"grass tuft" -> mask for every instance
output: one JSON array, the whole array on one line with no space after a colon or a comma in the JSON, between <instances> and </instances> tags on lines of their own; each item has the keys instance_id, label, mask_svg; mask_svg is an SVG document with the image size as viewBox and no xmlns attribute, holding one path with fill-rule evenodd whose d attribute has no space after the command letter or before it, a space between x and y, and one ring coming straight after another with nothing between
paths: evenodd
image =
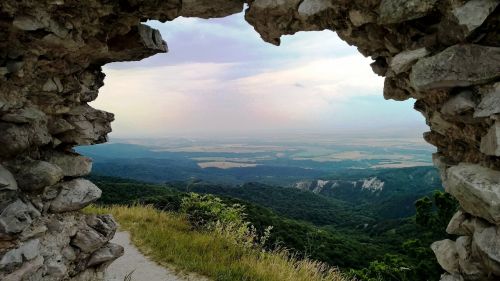
<instances>
[{"instance_id":1,"label":"grass tuft","mask_svg":"<svg viewBox=\"0 0 500 281\"><path fill-rule=\"evenodd\" d=\"M120 206L103 207L89 206L84 210L89 213L102 214L111 213L118 221L122 230L130 232L132 241L139 249L153 260L165 266L174 266L176 270L198 273L216 281L343 281L348 280L338 270L320 262L306 259L299 259L285 249L279 249L269 252L242 246L215 231L209 231L193 230L184 214L159 211L151 206L134 206L130 207Z\"/></svg>"}]
</instances>

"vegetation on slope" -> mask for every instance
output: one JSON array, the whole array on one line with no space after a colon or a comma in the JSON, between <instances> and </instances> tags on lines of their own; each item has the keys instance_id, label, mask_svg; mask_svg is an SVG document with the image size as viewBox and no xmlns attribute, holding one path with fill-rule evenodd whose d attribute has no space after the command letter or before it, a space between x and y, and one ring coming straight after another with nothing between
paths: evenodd
<instances>
[{"instance_id":1,"label":"vegetation on slope","mask_svg":"<svg viewBox=\"0 0 500 281\"><path fill-rule=\"evenodd\" d=\"M449 195L438 192L417 202L417 216L400 219L389 219L381 217L368 217L366 221L351 220L349 224L343 223L337 224L329 219L331 224L322 223L309 214L318 214L319 219L335 212L335 205L325 206L330 200L318 199L320 195L288 188L274 187L262 185L266 192L262 193L255 184L246 189L218 186L222 190L217 192L217 186L213 185L206 190L195 188L192 183L179 183L175 188L171 186L146 184L128 180L104 177L94 177L93 181L103 190L103 196L98 204L152 204L159 210L180 211L183 199L189 194L178 190L186 190L222 194L221 201L228 205L238 204L244 207L245 219L256 227L257 233L263 234L267 226L274 226L264 247L271 249L278 245L288 248L300 257L307 257L340 267L344 272L348 272L360 280L385 280L389 281L414 280L437 280L442 272L429 246L433 241L448 238L444 230L449 219L456 209L456 204ZM364 218L369 212L346 208L340 210L347 221L353 217ZM297 196L287 196L288 191Z\"/></svg>"},{"instance_id":2,"label":"vegetation on slope","mask_svg":"<svg viewBox=\"0 0 500 281\"><path fill-rule=\"evenodd\" d=\"M199 273L216 281L236 281L240 280L251 281L339 281L346 280L337 270L322 263L305 259L296 259L284 250L264 251L258 241L262 239L257 237L250 225L243 220L238 209L227 208L219 201L199 197L193 199L185 209L191 211L189 215L157 210L150 206L129 206L91 207L87 208L87 212L98 213L111 213L118 221L122 229L131 233L133 243L143 252L160 264L173 265L180 270ZM208 218L211 223L203 220ZM196 207L194 201L198 201Z\"/></svg>"}]
</instances>

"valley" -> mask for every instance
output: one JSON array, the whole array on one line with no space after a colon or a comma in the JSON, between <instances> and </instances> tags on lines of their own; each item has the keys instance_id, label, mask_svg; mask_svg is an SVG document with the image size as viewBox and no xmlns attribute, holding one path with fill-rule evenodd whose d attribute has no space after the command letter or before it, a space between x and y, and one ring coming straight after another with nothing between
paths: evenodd
<instances>
[{"instance_id":1,"label":"valley","mask_svg":"<svg viewBox=\"0 0 500 281\"><path fill-rule=\"evenodd\" d=\"M429 247L433 239L446 237L443 224L423 225L415 203L424 197L431 201L418 211L430 217L453 214L450 212L438 212L433 202L443 196L440 179L437 171L431 164L429 147L421 144L392 141L388 143L378 141L368 144L352 141L348 144L294 141L275 142L228 142L173 140L130 141L78 148L78 152L94 158L94 166L91 178L104 192L99 204L153 204L157 209L179 211L182 199L190 193L209 194L219 197L228 204L241 204L244 208L247 220L261 232L268 226L273 226L268 247L285 247L300 255L340 267L342 271L361 280L378 280L371 277L383 276L385 280L426 280L437 278L441 272ZM409 168L381 168L389 162L397 166L412 163ZM408 268L407 273L399 268Z\"/></svg>"}]
</instances>

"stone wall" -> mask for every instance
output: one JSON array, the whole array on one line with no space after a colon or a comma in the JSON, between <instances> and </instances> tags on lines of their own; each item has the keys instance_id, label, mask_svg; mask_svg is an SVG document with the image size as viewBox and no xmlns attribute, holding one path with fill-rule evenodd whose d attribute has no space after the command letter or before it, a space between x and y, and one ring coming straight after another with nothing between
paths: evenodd
<instances>
[{"instance_id":1,"label":"stone wall","mask_svg":"<svg viewBox=\"0 0 500 281\"><path fill-rule=\"evenodd\" d=\"M159 32L141 23L150 18L168 22L179 16L208 18L225 16L244 10L243 0L2 0L0 8L0 280L99 280L105 267L124 252L122 248L109 242L117 226L110 216L85 215L78 211L99 197L102 193L93 183L81 178L91 171L91 160L74 152L71 147L105 142L114 115L90 107L87 103L95 99L105 79L100 67L108 62L138 60L168 50ZM281 35L310 30L333 29L347 43L357 46L360 53L373 59L372 69L375 73L385 77L384 97L396 100L416 99L415 108L425 116L430 129L423 137L438 148L433 160L441 173L446 190L459 200L461 209L452 219L446 231L461 236L455 241L447 240L436 242L431 246L445 272L441 280L500 280L500 95L500 0L247 0L246 19L268 43L279 44Z\"/></svg>"}]
</instances>

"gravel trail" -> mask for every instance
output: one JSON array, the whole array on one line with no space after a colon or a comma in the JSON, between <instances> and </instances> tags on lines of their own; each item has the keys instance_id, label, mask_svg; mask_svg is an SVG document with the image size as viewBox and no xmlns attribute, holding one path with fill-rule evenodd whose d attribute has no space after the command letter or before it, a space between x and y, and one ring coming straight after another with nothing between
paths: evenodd
<instances>
[{"instance_id":1,"label":"gravel trail","mask_svg":"<svg viewBox=\"0 0 500 281\"><path fill-rule=\"evenodd\" d=\"M112 263L108 268L105 274L105 281L124 281L126 275L132 272L131 281L208 281L208 279L190 276L181 276L173 271L159 265L145 256L131 243L129 232L117 232L111 242L124 246L125 254Z\"/></svg>"}]
</instances>

